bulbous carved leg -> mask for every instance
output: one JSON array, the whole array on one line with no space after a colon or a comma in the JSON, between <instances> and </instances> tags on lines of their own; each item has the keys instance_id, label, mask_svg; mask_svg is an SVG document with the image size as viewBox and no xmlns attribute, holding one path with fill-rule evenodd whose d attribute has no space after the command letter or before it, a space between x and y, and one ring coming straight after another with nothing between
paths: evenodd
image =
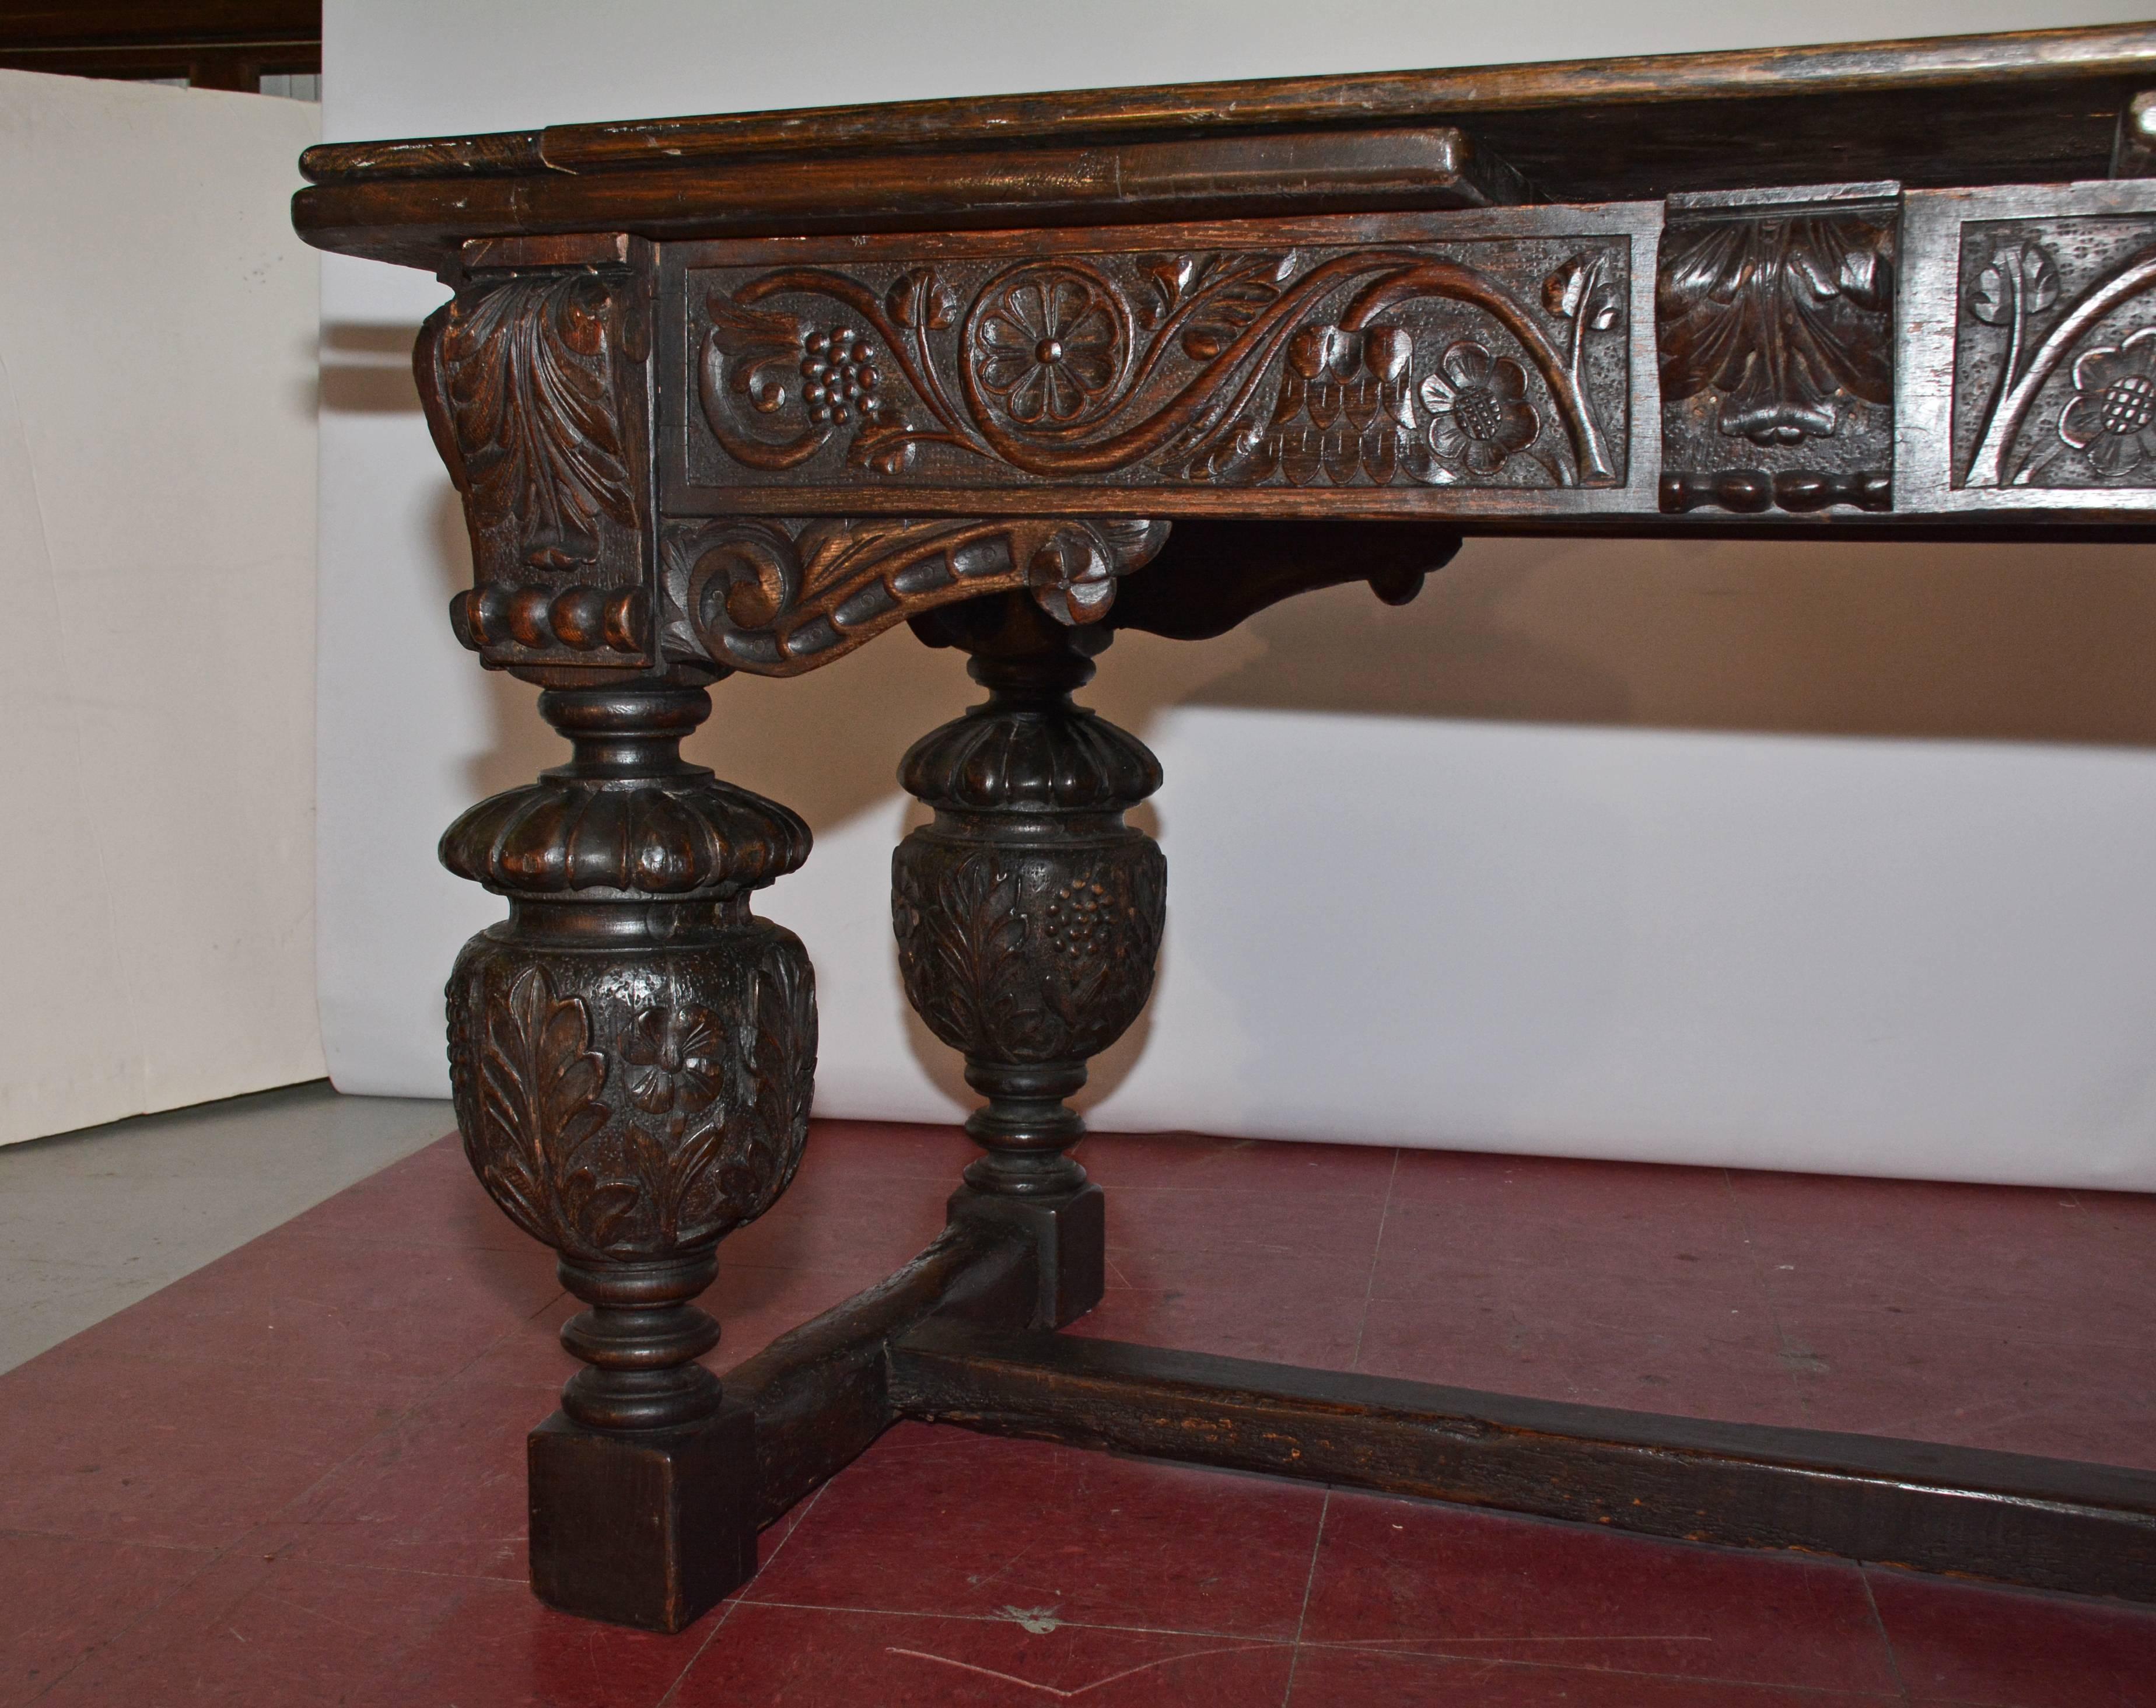
<instances>
[{"instance_id":1,"label":"bulbous carved leg","mask_svg":"<svg viewBox=\"0 0 2156 1708\"><path fill-rule=\"evenodd\" d=\"M583 1613L674 1630L745 1579L754 1568L753 1422L696 1360L718 1341L718 1325L691 1303L715 1276L719 1239L767 1209L793 1177L808 1121L816 1028L811 968L798 938L750 912L747 895L805 859L808 833L795 814L681 761L677 745L710 711L703 690L645 681L626 686L547 690L541 710L572 741L572 762L466 813L443 839L444 863L511 898L511 918L470 941L459 958L448 991L453 1090L467 1157L494 1198L522 1228L559 1252L562 1283L588 1306L563 1328L563 1345L586 1365L564 1387L561 1413L532 1437L532 1579L542 1598Z\"/></svg>"},{"instance_id":2,"label":"bulbous carved leg","mask_svg":"<svg viewBox=\"0 0 2156 1708\"><path fill-rule=\"evenodd\" d=\"M1138 739L1073 704L1070 694L1094 674L1087 652L1106 644L1105 633L1057 624L1021 595L951 607L916 623L927 639L973 653L969 672L991 692L988 700L916 742L901 763L901 782L937 815L894 853L894 923L907 997L939 1039L965 1054L967 1081L988 1100L965 1124L986 1153L968 1167L952 1213L1029 1221L1043 1255L1036 1325L1060 1327L1097 1304L1103 1285L1104 1202L1067 1150L1084 1135L1084 1123L1065 1101L1086 1082L1088 1059L1115 1042L1139 1015L1150 993L1164 914L1165 862L1157 843L1124 821L1123 813L1160 787L1158 762Z\"/></svg>"}]
</instances>

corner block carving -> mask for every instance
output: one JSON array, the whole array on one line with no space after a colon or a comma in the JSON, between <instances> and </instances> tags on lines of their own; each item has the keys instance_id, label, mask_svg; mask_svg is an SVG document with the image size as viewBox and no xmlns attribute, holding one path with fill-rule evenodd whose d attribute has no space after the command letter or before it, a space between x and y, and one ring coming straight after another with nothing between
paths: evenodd
<instances>
[{"instance_id":1,"label":"corner block carving","mask_svg":"<svg viewBox=\"0 0 2156 1708\"><path fill-rule=\"evenodd\" d=\"M1893 302L1899 221L1899 187L1885 184L1671 197L1657 265L1656 316L1664 462L1661 508L1676 513L1706 505L1740 511L1817 510L1840 504L1871 510L1891 508L1894 392Z\"/></svg>"},{"instance_id":2,"label":"corner block carving","mask_svg":"<svg viewBox=\"0 0 2156 1708\"><path fill-rule=\"evenodd\" d=\"M475 586L452 603L452 620L460 639L492 664L632 669L649 664L651 611L644 570L649 505L640 493L648 464L643 421L649 315L639 280L628 269L584 269L477 275L426 321L414 353L415 371L437 447L462 498L473 544Z\"/></svg>"}]
</instances>

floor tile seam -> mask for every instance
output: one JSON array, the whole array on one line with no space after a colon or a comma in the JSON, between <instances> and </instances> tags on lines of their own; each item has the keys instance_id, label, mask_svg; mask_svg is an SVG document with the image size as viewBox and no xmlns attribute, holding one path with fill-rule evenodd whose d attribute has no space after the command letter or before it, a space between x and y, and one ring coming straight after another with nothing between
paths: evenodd
<instances>
[{"instance_id":1,"label":"floor tile seam","mask_svg":"<svg viewBox=\"0 0 2156 1708\"><path fill-rule=\"evenodd\" d=\"M1360 1369L1363 1350L1377 1283L1377 1275L1383 1257L1385 1234L1389 1223L1399 1172L1401 1151L1396 1147L1393 1153L1392 1164L1363 1292L1363 1308L1358 1322L1355 1341L1348 1362L1351 1372Z\"/></svg>"},{"instance_id":2,"label":"floor tile seam","mask_svg":"<svg viewBox=\"0 0 2156 1708\"><path fill-rule=\"evenodd\" d=\"M1809 1417L1810 1396L1797 1366L1799 1354L1784 1321L1764 1263L1764 1257L1731 1171L1725 1167L1719 1171L1725 1197L1736 1218L1740 1239L1751 1261L1754 1281L1767 1313L1768 1325L1774 1336L1799 1423Z\"/></svg>"},{"instance_id":3,"label":"floor tile seam","mask_svg":"<svg viewBox=\"0 0 2156 1708\"><path fill-rule=\"evenodd\" d=\"M732 1605L836 1614L934 1620L993 1626L1019 1626L1020 1622L1006 1613L966 1613L916 1608L796 1602L764 1598L746 1592L732 1598ZM1057 1618L1055 1629L1243 1642L1282 1649L1293 1647L1293 1637L1205 1627L1168 1626Z\"/></svg>"},{"instance_id":4,"label":"floor tile seam","mask_svg":"<svg viewBox=\"0 0 2156 1708\"><path fill-rule=\"evenodd\" d=\"M1515 1671L1576 1675L1587 1673L1607 1677L1724 1687L1810 1693L1828 1700L1906 1705L1909 1699L1902 1695L1774 1680L1661 1671L1603 1664L1573 1664L1479 1654L1459 1654L1392 1646L1394 1639L1375 1639L1363 1642L1305 1638L1296 1645L1302 1649L1443 1663L1470 1662L1491 1668L1503 1667ZM1486 1641L1491 1644L1555 1640L1577 1640L1583 1643L1613 1641L1608 1637L1585 1637L1576 1639L1540 1639L1512 1638L1431 1639L1458 1642ZM1989 1708L2007 1708L2007 1705L1994 1705Z\"/></svg>"},{"instance_id":5,"label":"floor tile seam","mask_svg":"<svg viewBox=\"0 0 2156 1708\"><path fill-rule=\"evenodd\" d=\"M1304 1592L1298 1613L1282 1700L1282 1708L1289 1708L1294 1695L1296 1675L1323 1546L1325 1531L1333 1488L1327 1485L1313 1540ZM1359 1353L1360 1340L1359 1330L1356 1351Z\"/></svg>"},{"instance_id":6,"label":"floor tile seam","mask_svg":"<svg viewBox=\"0 0 2156 1708\"><path fill-rule=\"evenodd\" d=\"M1902 1670L1897 1652L1887 1630L1875 1595L1869 1571L1860 1567L1859 1577L1863 1587L1866 1606L1870 1613L1900 1700L1905 1705L1912 1701L1909 1688Z\"/></svg>"},{"instance_id":7,"label":"floor tile seam","mask_svg":"<svg viewBox=\"0 0 2156 1708\"><path fill-rule=\"evenodd\" d=\"M221 1551L218 1548L192 1544L136 1540L105 1536L86 1536L70 1532L54 1531L11 1525L0 1529L0 1543L10 1541L90 1541L116 1547L144 1549L173 1554L192 1554L213 1557Z\"/></svg>"},{"instance_id":8,"label":"floor tile seam","mask_svg":"<svg viewBox=\"0 0 2156 1708\"><path fill-rule=\"evenodd\" d=\"M712 1647L741 1603L737 1599L729 1598L722 1603L719 1615L710 1630L685 1659L682 1666L654 1702L654 1708L667 1708L676 1700L683 1685L704 1656Z\"/></svg>"},{"instance_id":9,"label":"floor tile seam","mask_svg":"<svg viewBox=\"0 0 2156 1708\"><path fill-rule=\"evenodd\" d=\"M74 1660L23 1701L25 1705L42 1700L99 1654L126 1638L215 1569L260 1526L257 1525L233 1542L216 1550L194 1551L208 1554L193 1570L172 1586L167 1594L131 1609L134 1615L80 1653Z\"/></svg>"}]
</instances>

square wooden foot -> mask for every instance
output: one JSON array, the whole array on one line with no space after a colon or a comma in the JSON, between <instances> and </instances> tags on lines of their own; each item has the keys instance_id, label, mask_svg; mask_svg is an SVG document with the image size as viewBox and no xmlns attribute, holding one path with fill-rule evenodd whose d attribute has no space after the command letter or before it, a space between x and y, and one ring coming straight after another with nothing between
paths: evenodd
<instances>
[{"instance_id":1,"label":"square wooden foot","mask_svg":"<svg viewBox=\"0 0 2156 1708\"><path fill-rule=\"evenodd\" d=\"M535 1594L549 1605L577 1616L671 1634L680 1630L753 1575L757 1562L755 1414L744 1404L728 1403L708 1423L693 1431L639 1438L593 1431L557 1413L528 1437L531 1580Z\"/></svg>"},{"instance_id":2,"label":"square wooden foot","mask_svg":"<svg viewBox=\"0 0 2156 1708\"><path fill-rule=\"evenodd\" d=\"M1074 1193L1024 1198L985 1193L963 1186L948 1202L950 1220L984 1219L1019 1225L1028 1230L1040 1259L1033 1328L1059 1329L1078 1319L1100 1302L1105 1290L1105 1195L1101 1187L1090 1182Z\"/></svg>"}]
</instances>

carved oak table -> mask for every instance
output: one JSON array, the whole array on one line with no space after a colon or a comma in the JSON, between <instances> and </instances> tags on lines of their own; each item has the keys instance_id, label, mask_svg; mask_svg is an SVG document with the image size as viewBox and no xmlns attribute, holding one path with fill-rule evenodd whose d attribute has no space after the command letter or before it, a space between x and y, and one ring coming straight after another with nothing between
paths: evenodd
<instances>
[{"instance_id":1,"label":"carved oak table","mask_svg":"<svg viewBox=\"0 0 2156 1708\"><path fill-rule=\"evenodd\" d=\"M2156 1599L2156 1476L2119 1468L1573 1406L1058 1336L1101 1296L1104 1198L1069 1153L1083 1128L1065 1102L1147 1000L1164 910L1163 854L1123 814L1163 783L1149 751L1071 700L1118 628L1201 639L1297 591L1358 580L1402 603L1474 532L2148 537L2156 520L2156 28L734 115L311 149L294 218L316 245L437 271L456 294L425 326L415 359L430 425L466 508L476 567L450 618L484 664L533 683L570 761L467 812L442 840L448 866L508 898L510 916L465 947L448 989L458 1123L480 1178L588 1305L562 1332L583 1366L529 1444L534 1588L572 1613L675 1631L752 1574L757 1531L906 1416L1744 1546L1806 1548L2053 1587ZM723 1239L783 1193L803 1152L816 1044L812 970L798 941L749 904L809 855L801 819L679 757L726 675L805 673L898 626L966 655L987 700L913 746L901 777L936 815L896 850L892 911L906 993L983 1098L946 1232L911 1265L717 1380L700 1362L718 1329L696 1306Z\"/></svg>"}]
</instances>

